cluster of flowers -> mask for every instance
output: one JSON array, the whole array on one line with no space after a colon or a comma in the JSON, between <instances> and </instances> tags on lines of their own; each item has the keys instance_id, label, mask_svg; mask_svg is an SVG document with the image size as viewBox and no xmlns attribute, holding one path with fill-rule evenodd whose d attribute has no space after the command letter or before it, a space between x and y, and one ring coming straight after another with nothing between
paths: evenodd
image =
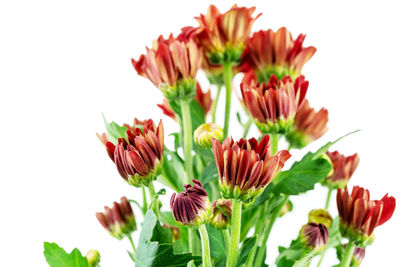
<instances>
[{"instance_id":1,"label":"cluster of flowers","mask_svg":"<svg viewBox=\"0 0 400 267\"><path fill-rule=\"evenodd\" d=\"M316 48L303 46L305 35L301 34L296 38L284 27L277 31L265 30L251 33L252 25L261 14L253 16L256 8L234 7L222 14L215 6L210 6L207 13L196 18L199 25L195 27L184 27L179 35L166 38L160 35L138 60L131 59L137 73L151 81L166 96L163 104L158 105L166 115L177 121L181 127L179 143L182 147L185 174L174 179L186 182L184 191L172 195L170 203L173 218L182 225L189 227L189 252L195 253L196 233L199 229L202 246L202 263L204 267L213 266L205 223L225 232L227 252L226 266L231 267L238 265L238 254L241 237L241 209L257 209L255 231L264 234L257 237L256 248L249 255L245 266L259 266L265 259L265 243L275 219L291 209L291 202L282 194L271 196L281 200L270 213L266 204L260 205L264 210L254 204L279 173L291 155L288 151L293 148L301 149L327 132L328 111L323 108L317 111L311 107L306 97L309 83L302 74L303 65L316 53ZM337 206L340 219L340 232L347 240L340 266L359 266L365 254L365 247L372 243L375 228L389 220L395 210L395 199L386 195L380 200L370 200L369 191L356 185L350 194L347 185L359 162L358 154L347 157L336 152L327 152L321 157L333 167L321 183L329 189L329 194L337 189ZM161 120L157 126L152 120L139 121L135 119L134 124L120 127L119 136L112 142L107 134L98 135L122 178L131 185L148 189L151 199L149 205L144 194L143 211L152 210L160 220L160 208L159 196L154 189L153 182L163 172L164 150L164 128ZM298 241L308 252L295 262L296 266L306 266L301 263L324 251L328 243L332 218L327 210L328 204L325 209L310 211L308 223L301 228ZM249 117L248 128L254 122L262 135L259 139L254 138L235 140L228 136L229 130L230 107L233 76L240 72L244 73L240 88L242 102ZM136 229L136 222L130 202L124 196L121 201L97 215L98 220L111 235L119 239L130 236ZM215 196L214 191L205 189L199 180L201 173L194 170L193 151L197 151L195 145L204 153L213 153L209 164L217 167L219 189L217 193L221 197L210 202L209 195ZM212 122L202 124L193 132L190 106L193 101L203 110L204 114L211 112ZM220 92L224 85L226 96L224 128L215 124L215 114ZM206 74L210 83L218 89L215 99L211 100L211 91L204 93L196 79L196 74L201 68ZM289 149L278 151L278 137L285 137L289 145ZM175 240L179 239L179 227L165 224L172 232Z\"/></svg>"}]
</instances>

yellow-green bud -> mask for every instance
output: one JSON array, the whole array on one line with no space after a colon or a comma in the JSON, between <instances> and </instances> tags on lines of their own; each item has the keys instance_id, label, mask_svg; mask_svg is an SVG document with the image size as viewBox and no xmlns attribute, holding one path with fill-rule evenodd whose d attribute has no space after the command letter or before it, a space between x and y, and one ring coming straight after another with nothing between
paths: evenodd
<instances>
[{"instance_id":1,"label":"yellow-green bud","mask_svg":"<svg viewBox=\"0 0 400 267\"><path fill-rule=\"evenodd\" d=\"M219 199L217 200L212 202L211 205L211 215L209 219L209 224L218 229L227 229L232 216L232 203L230 200L224 199Z\"/></svg>"},{"instance_id":2,"label":"yellow-green bud","mask_svg":"<svg viewBox=\"0 0 400 267\"><path fill-rule=\"evenodd\" d=\"M87 260L89 265L89 267L98 267L100 262L100 253L96 250L89 250L86 255Z\"/></svg>"},{"instance_id":3,"label":"yellow-green bud","mask_svg":"<svg viewBox=\"0 0 400 267\"><path fill-rule=\"evenodd\" d=\"M214 123L205 123L201 125L194 131L194 140L197 145L203 148L211 148L212 146L212 139L216 139L220 141L224 138L223 130L220 126Z\"/></svg>"},{"instance_id":4,"label":"yellow-green bud","mask_svg":"<svg viewBox=\"0 0 400 267\"><path fill-rule=\"evenodd\" d=\"M328 211L323 209L313 209L315 210L311 210L308 215L308 222L311 223L323 224L324 225L329 229L332 223L332 217Z\"/></svg>"}]
</instances>

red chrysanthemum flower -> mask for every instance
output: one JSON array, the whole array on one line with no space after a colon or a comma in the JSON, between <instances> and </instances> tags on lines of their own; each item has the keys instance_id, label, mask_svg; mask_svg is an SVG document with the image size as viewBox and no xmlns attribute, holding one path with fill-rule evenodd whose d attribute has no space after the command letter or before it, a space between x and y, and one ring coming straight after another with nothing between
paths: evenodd
<instances>
[{"instance_id":1,"label":"red chrysanthemum flower","mask_svg":"<svg viewBox=\"0 0 400 267\"><path fill-rule=\"evenodd\" d=\"M201 14L196 18L199 24L199 28L194 28L195 39L203 48L212 64L221 64L225 62L239 62L246 42L248 40L252 25L254 22L261 14L260 14L255 17L251 17L255 10L255 7L250 8L233 6L231 9L224 13L220 13L218 9L214 5L210 5L206 15Z\"/></svg>"},{"instance_id":2,"label":"red chrysanthemum flower","mask_svg":"<svg viewBox=\"0 0 400 267\"><path fill-rule=\"evenodd\" d=\"M381 200L370 200L370 194L368 190L358 186L354 186L350 195L346 186L344 189L339 188L337 192L337 205L340 218L341 230L343 236L360 246L367 246L371 241L371 237L376 227L381 225L390 219L395 209L396 202L394 197L389 197L387 193Z\"/></svg>"},{"instance_id":3,"label":"red chrysanthemum flower","mask_svg":"<svg viewBox=\"0 0 400 267\"><path fill-rule=\"evenodd\" d=\"M329 240L329 236L328 229L324 224L320 224L311 222L302 227L299 234L300 238L300 240L306 247L311 249L313 250L320 251L325 248Z\"/></svg>"},{"instance_id":4,"label":"red chrysanthemum flower","mask_svg":"<svg viewBox=\"0 0 400 267\"><path fill-rule=\"evenodd\" d=\"M257 82L255 75L253 71L249 71L245 75L241 84L241 90L243 101L247 109L254 119L257 126L264 134L269 133L276 133L285 134L290 130L293 124L297 109L302 103L308 88L308 83L303 76L298 77L294 83L288 75L279 81L275 75L271 76L268 83L261 83Z\"/></svg>"},{"instance_id":5,"label":"red chrysanthemum flower","mask_svg":"<svg viewBox=\"0 0 400 267\"><path fill-rule=\"evenodd\" d=\"M210 111L212 104L213 101L211 97L211 90L209 90L205 92L203 92L199 83L197 83L196 91L195 93L194 100L201 106L203 110L206 115ZM162 110L165 115L173 119L174 120L176 120L176 115L174 111L171 106L170 101L169 103L168 99L164 99L162 104L157 104L158 107Z\"/></svg>"},{"instance_id":6,"label":"red chrysanthemum flower","mask_svg":"<svg viewBox=\"0 0 400 267\"><path fill-rule=\"evenodd\" d=\"M114 237L121 239L125 236L127 236L131 233L137 229L135 217L131 206L126 197L121 197L121 203L114 202L112 209L106 206L104 206L105 212L100 212L96 213L96 216L102 226Z\"/></svg>"},{"instance_id":7,"label":"red chrysanthemum flower","mask_svg":"<svg viewBox=\"0 0 400 267\"><path fill-rule=\"evenodd\" d=\"M157 127L151 119L141 122L135 119L135 125L128 127L127 135L127 139L121 138L117 139L119 144L115 145L111 142L107 141L105 145L108 153L110 157L114 162L120 174L128 183L137 187L144 185L148 185L151 181L155 179L160 170L164 149L164 132L163 125L161 121Z\"/></svg>"},{"instance_id":8,"label":"red chrysanthemum flower","mask_svg":"<svg viewBox=\"0 0 400 267\"><path fill-rule=\"evenodd\" d=\"M184 225L193 226L197 226L206 222L210 214L210 210L211 208L207 192L203 189L203 185L200 181L193 179L194 186L188 184L184 185L185 190L179 194L174 193L171 197L170 204L173 215L176 221Z\"/></svg>"},{"instance_id":9,"label":"red chrysanthemum flower","mask_svg":"<svg viewBox=\"0 0 400 267\"><path fill-rule=\"evenodd\" d=\"M168 39L164 39L161 35L153 44L153 49L147 48L147 54L140 56L139 60L132 59L132 63L138 74L147 78L155 85L163 91L167 98L184 97L193 96L196 88L196 81L195 79L197 72L201 65L202 58L202 54L201 50L195 42L189 38L187 42L174 38L171 34Z\"/></svg>"},{"instance_id":10,"label":"red chrysanthemum flower","mask_svg":"<svg viewBox=\"0 0 400 267\"><path fill-rule=\"evenodd\" d=\"M325 134L328 129L327 125L328 119L328 112L325 108L321 108L317 113L313 107L312 109L306 99L298 109L295 116L294 120L294 124L291 130L286 136L287 141L288 141L291 147L298 148L302 148L306 146L313 141L316 140Z\"/></svg>"},{"instance_id":11,"label":"red chrysanthemum flower","mask_svg":"<svg viewBox=\"0 0 400 267\"><path fill-rule=\"evenodd\" d=\"M231 199L239 199L247 203L254 201L263 191L266 187L275 177L284 165L284 164L291 155L288 151L283 150L272 156L269 137L267 134L261 139L260 144L254 137L248 140L242 139L235 143L231 137L225 139L222 144L214 138L213 143L213 151L220 178L220 189L223 197Z\"/></svg>"},{"instance_id":12,"label":"red chrysanthemum flower","mask_svg":"<svg viewBox=\"0 0 400 267\"><path fill-rule=\"evenodd\" d=\"M358 166L360 159L357 153L347 157L341 154L337 151L332 152L326 152L326 153L330 160L332 164L333 168L333 173L326 178L323 183L329 187L334 188L344 188L348 183L353 174Z\"/></svg>"},{"instance_id":13,"label":"red chrysanthemum flower","mask_svg":"<svg viewBox=\"0 0 400 267\"><path fill-rule=\"evenodd\" d=\"M267 82L272 75L276 75L280 79L288 75L293 79L295 79L299 76L304 65L313 55L316 51L316 47L302 47L306 35L301 34L294 40L290 32L286 28L282 27L276 33L271 30L261 31L255 32L247 43L244 55L244 69L246 70L250 68L256 72L259 81Z\"/></svg>"}]
</instances>

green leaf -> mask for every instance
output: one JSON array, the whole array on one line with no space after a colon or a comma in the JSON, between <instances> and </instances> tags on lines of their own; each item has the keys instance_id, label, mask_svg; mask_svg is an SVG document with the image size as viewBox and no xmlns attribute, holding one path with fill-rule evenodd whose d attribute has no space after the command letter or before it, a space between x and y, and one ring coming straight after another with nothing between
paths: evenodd
<instances>
[{"instance_id":1,"label":"green leaf","mask_svg":"<svg viewBox=\"0 0 400 267\"><path fill-rule=\"evenodd\" d=\"M257 238L257 236L253 236L246 239L243 243L240 249L239 254L238 265L240 266L244 264L248 258L248 257L252 251L253 250L257 248L256 244Z\"/></svg>"},{"instance_id":2,"label":"green leaf","mask_svg":"<svg viewBox=\"0 0 400 267\"><path fill-rule=\"evenodd\" d=\"M327 246L327 248L332 247L336 247L339 245L341 245L342 237L340 230L340 221L339 217L337 217L333 219L331 226L329 229L329 240Z\"/></svg>"},{"instance_id":3,"label":"green leaf","mask_svg":"<svg viewBox=\"0 0 400 267\"><path fill-rule=\"evenodd\" d=\"M176 152L169 151L168 149L165 149L163 157L162 168L162 173L158 177L158 181L171 188L177 192L181 191L183 187L183 183L186 179L186 172L185 172L182 160Z\"/></svg>"},{"instance_id":4,"label":"green leaf","mask_svg":"<svg viewBox=\"0 0 400 267\"><path fill-rule=\"evenodd\" d=\"M225 243L222 231L218 230L215 228L208 225L206 225L207 230L209 237L210 245L211 257L214 259L222 259L226 258L226 252Z\"/></svg>"},{"instance_id":5,"label":"green leaf","mask_svg":"<svg viewBox=\"0 0 400 267\"><path fill-rule=\"evenodd\" d=\"M204 185L208 184L211 181L220 179L219 178L219 176L217 167L214 160L214 162L212 162L205 168L204 169L201 176L201 181L203 184Z\"/></svg>"},{"instance_id":6,"label":"green leaf","mask_svg":"<svg viewBox=\"0 0 400 267\"><path fill-rule=\"evenodd\" d=\"M126 132L128 129L127 127L118 125L118 124L113 121L110 123L108 123L104 115L105 114L102 114L106 130L107 131L107 135L111 142L115 143L114 144L118 142L118 138L126 138Z\"/></svg>"},{"instance_id":7,"label":"green leaf","mask_svg":"<svg viewBox=\"0 0 400 267\"><path fill-rule=\"evenodd\" d=\"M288 248L283 247L279 246L279 253L280 253L276 260L276 263L277 267L292 267L296 261L302 258L302 257L306 252L304 248L299 244L298 240L293 240Z\"/></svg>"},{"instance_id":8,"label":"green leaf","mask_svg":"<svg viewBox=\"0 0 400 267\"><path fill-rule=\"evenodd\" d=\"M194 260L196 264L201 262L201 257L193 256L189 253L185 254L174 254L174 246L172 243L170 229L164 229L159 223L153 211L149 210L146 214L144 220L135 257L137 267L186 267L189 261Z\"/></svg>"},{"instance_id":9,"label":"green leaf","mask_svg":"<svg viewBox=\"0 0 400 267\"><path fill-rule=\"evenodd\" d=\"M322 158L315 158L315 153L308 152L300 161L294 163L289 170L280 172L275 179L273 189L275 194L283 193L287 195L297 195L313 189L315 184L320 182L325 179L327 175L330 171L332 167L330 163L326 159Z\"/></svg>"},{"instance_id":10,"label":"green leaf","mask_svg":"<svg viewBox=\"0 0 400 267\"><path fill-rule=\"evenodd\" d=\"M64 249L60 247L55 243L44 242L44 255L49 266L54 267L88 267L88 263L87 259L83 256L80 251L76 247L69 255Z\"/></svg>"}]
</instances>

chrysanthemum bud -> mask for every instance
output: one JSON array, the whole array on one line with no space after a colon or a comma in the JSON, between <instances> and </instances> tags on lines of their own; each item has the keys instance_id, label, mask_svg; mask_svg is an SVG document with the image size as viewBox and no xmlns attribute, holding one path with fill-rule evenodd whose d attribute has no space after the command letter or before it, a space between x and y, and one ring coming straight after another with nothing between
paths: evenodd
<instances>
[{"instance_id":1,"label":"chrysanthemum bud","mask_svg":"<svg viewBox=\"0 0 400 267\"><path fill-rule=\"evenodd\" d=\"M252 203L264 190L267 186L276 176L291 155L288 151L284 150L278 152L273 156L271 150L269 136L265 135L259 143L254 137L248 140L242 139L236 142L230 137L226 138L222 144L213 138L213 151L220 178L220 189L223 197L229 199L238 199L246 203Z\"/></svg>"},{"instance_id":2,"label":"chrysanthemum bud","mask_svg":"<svg viewBox=\"0 0 400 267\"><path fill-rule=\"evenodd\" d=\"M301 228L299 236L300 236L300 241L307 247L313 250L320 251L327 245L329 239L329 235L328 230L326 226L322 224L312 223L308 223Z\"/></svg>"},{"instance_id":3,"label":"chrysanthemum bud","mask_svg":"<svg viewBox=\"0 0 400 267\"><path fill-rule=\"evenodd\" d=\"M121 197L121 203L114 202L114 204L112 208L105 206L105 212L103 213L99 212L95 214L100 223L110 234L112 236L118 239L121 239L126 236L129 235L137 229L135 217L131 206L126 197Z\"/></svg>"},{"instance_id":4,"label":"chrysanthemum bud","mask_svg":"<svg viewBox=\"0 0 400 267\"><path fill-rule=\"evenodd\" d=\"M311 223L323 224L324 225L329 229L332 223L332 217L328 211L324 209L313 209L315 210L311 210L308 215L308 222Z\"/></svg>"},{"instance_id":5,"label":"chrysanthemum bud","mask_svg":"<svg viewBox=\"0 0 400 267\"><path fill-rule=\"evenodd\" d=\"M332 152L326 152L327 157L328 156L333 167L333 172L329 173L326 179L321 183L331 188L344 188L348 183L351 177L355 171L358 165L360 160L357 154L352 155L347 157L341 154L337 151Z\"/></svg>"},{"instance_id":6,"label":"chrysanthemum bud","mask_svg":"<svg viewBox=\"0 0 400 267\"><path fill-rule=\"evenodd\" d=\"M217 200L212 202L211 205L211 215L209 219L209 224L214 227L220 229L227 229L232 216L232 203L230 200L224 199L219 199Z\"/></svg>"},{"instance_id":7,"label":"chrysanthemum bud","mask_svg":"<svg viewBox=\"0 0 400 267\"><path fill-rule=\"evenodd\" d=\"M218 125L214 123L205 123L201 125L194 131L194 140L196 144L203 148L211 148L212 146L212 139L216 139L220 141L224 138L223 129Z\"/></svg>"},{"instance_id":8,"label":"chrysanthemum bud","mask_svg":"<svg viewBox=\"0 0 400 267\"><path fill-rule=\"evenodd\" d=\"M185 190L179 194L174 193L171 198L170 203L172 212L174 217L176 221L184 225L191 226L197 226L204 223L208 220L210 213L211 207L208 196L207 192L203 188L202 183L199 181L194 179L193 181L194 185L193 186L189 184L184 185Z\"/></svg>"},{"instance_id":9,"label":"chrysanthemum bud","mask_svg":"<svg viewBox=\"0 0 400 267\"><path fill-rule=\"evenodd\" d=\"M351 262L351 266L358 267L356 266L360 266L365 256L366 250L365 248L357 247L356 247L353 253L352 259Z\"/></svg>"},{"instance_id":10,"label":"chrysanthemum bud","mask_svg":"<svg viewBox=\"0 0 400 267\"><path fill-rule=\"evenodd\" d=\"M377 226L381 225L390 219L394 212L396 204L396 201L394 197L390 197L386 194L381 200L370 200L370 194L368 190L357 186L354 186L350 195L346 186L344 189L339 188L337 192L337 204L340 221L340 227L342 235L359 246L366 246L372 243L374 238L373 235L374 230Z\"/></svg>"},{"instance_id":11,"label":"chrysanthemum bud","mask_svg":"<svg viewBox=\"0 0 400 267\"><path fill-rule=\"evenodd\" d=\"M173 242L177 241L180 237L180 229L177 227L171 225L167 225L165 224L162 226L166 229L170 229L172 236L172 240Z\"/></svg>"},{"instance_id":12,"label":"chrysanthemum bud","mask_svg":"<svg viewBox=\"0 0 400 267\"><path fill-rule=\"evenodd\" d=\"M88 262L89 267L99 267L100 259L100 253L96 250L89 250L87 254L86 253L86 258Z\"/></svg>"}]
</instances>

